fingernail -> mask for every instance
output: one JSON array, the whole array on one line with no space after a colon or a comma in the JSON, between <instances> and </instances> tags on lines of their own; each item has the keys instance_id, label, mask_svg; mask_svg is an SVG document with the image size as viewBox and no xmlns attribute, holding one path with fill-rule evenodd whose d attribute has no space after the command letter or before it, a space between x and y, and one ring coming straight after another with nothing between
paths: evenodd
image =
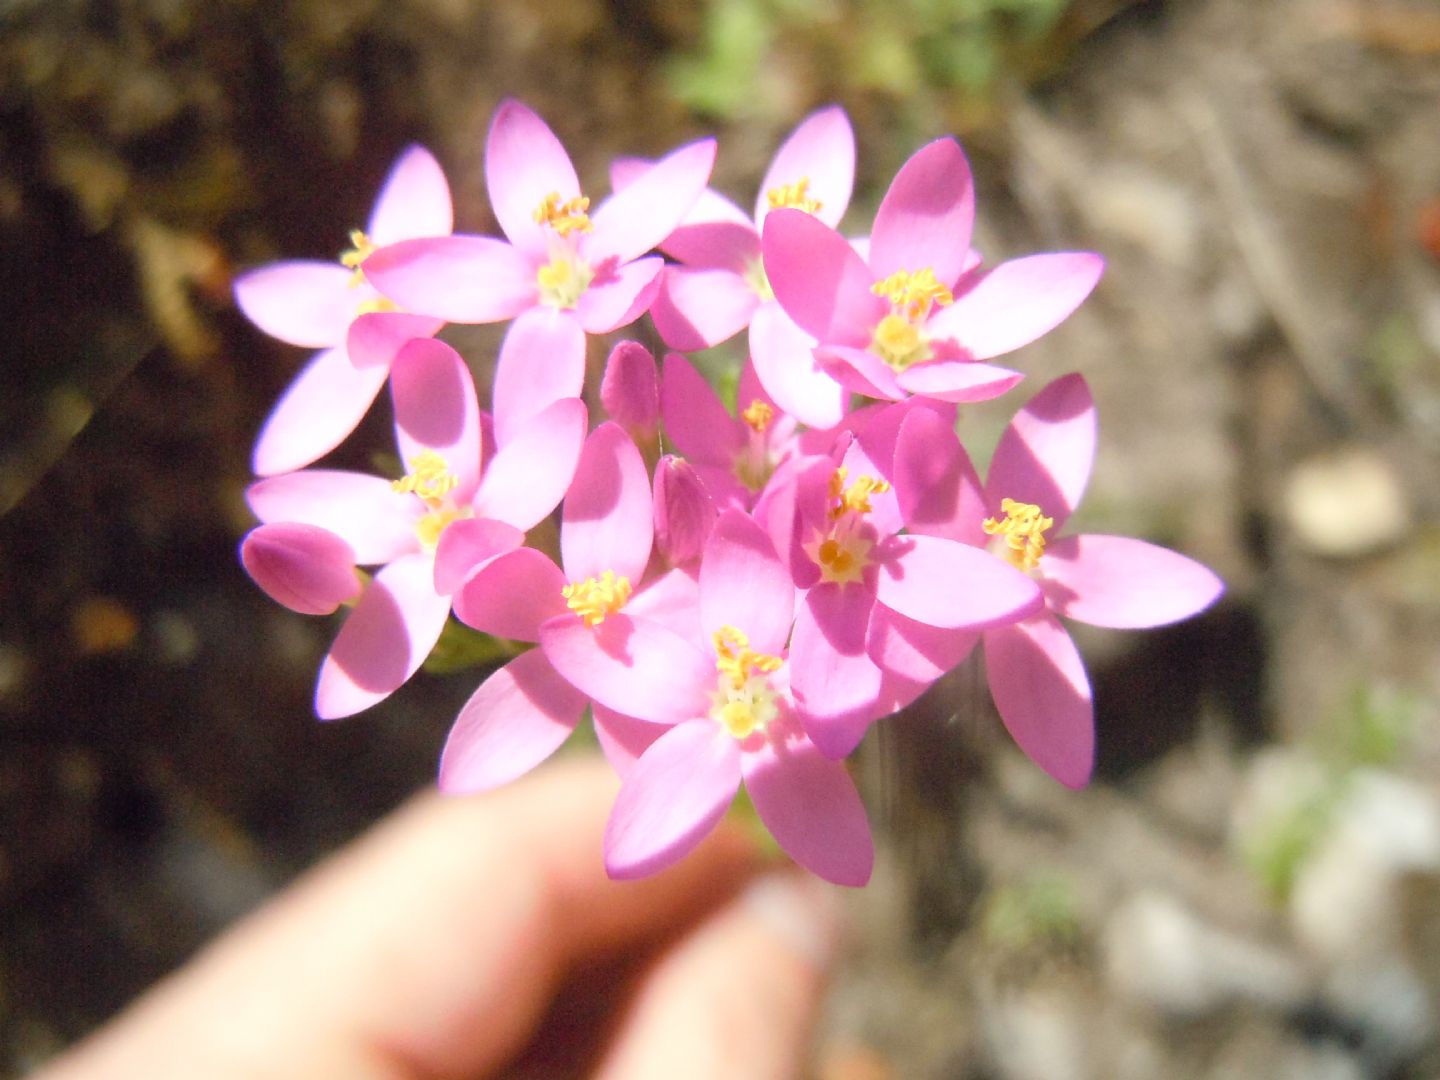
<instances>
[{"instance_id":1,"label":"fingernail","mask_svg":"<svg viewBox=\"0 0 1440 1080\"><path fill-rule=\"evenodd\" d=\"M789 947L819 969L828 966L837 949L843 926L843 912L838 888L813 877L788 870L763 874L748 886L739 901L742 907L752 913Z\"/></svg>"}]
</instances>

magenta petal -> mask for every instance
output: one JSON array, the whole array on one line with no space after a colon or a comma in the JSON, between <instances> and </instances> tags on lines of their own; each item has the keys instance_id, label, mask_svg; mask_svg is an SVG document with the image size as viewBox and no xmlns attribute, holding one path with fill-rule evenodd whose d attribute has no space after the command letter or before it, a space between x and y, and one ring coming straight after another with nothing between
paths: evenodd
<instances>
[{"instance_id":1,"label":"magenta petal","mask_svg":"<svg viewBox=\"0 0 1440 1080\"><path fill-rule=\"evenodd\" d=\"M409 312L459 323L486 323L511 319L537 301L535 266L516 247L492 237L457 235L402 241L376 251L364 261L365 276L382 293Z\"/></svg>"},{"instance_id":2,"label":"magenta petal","mask_svg":"<svg viewBox=\"0 0 1440 1080\"><path fill-rule=\"evenodd\" d=\"M445 743L439 767L439 789L456 795L488 790L519 778L549 757L567 739L585 711L586 699L556 674L538 649L527 651L490 675L462 707Z\"/></svg>"},{"instance_id":3,"label":"magenta petal","mask_svg":"<svg viewBox=\"0 0 1440 1080\"><path fill-rule=\"evenodd\" d=\"M896 376L896 383L908 393L954 403L970 403L990 400L1006 393L1023 379L1023 375L1011 370L974 361L949 361L941 360L916 365Z\"/></svg>"},{"instance_id":4,"label":"magenta petal","mask_svg":"<svg viewBox=\"0 0 1440 1080\"><path fill-rule=\"evenodd\" d=\"M992 513L997 513L1004 497L1039 506L1043 514L1053 518L1055 531L1061 529L1081 499L1089 477L1095 452L1097 423L1094 403L1084 378L1077 373L1054 380L1033 397L1012 420L1000 438L989 469L985 493Z\"/></svg>"},{"instance_id":5,"label":"magenta petal","mask_svg":"<svg viewBox=\"0 0 1440 1080\"><path fill-rule=\"evenodd\" d=\"M538 306L521 314L506 331L496 364L492 394L492 404L497 442L503 445L513 438L519 429L556 400L581 397L585 377L586 346L584 332L572 313Z\"/></svg>"},{"instance_id":6,"label":"magenta petal","mask_svg":"<svg viewBox=\"0 0 1440 1080\"><path fill-rule=\"evenodd\" d=\"M302 614L328 615L360 593L361 583L355 572L354 552L345 541L327 530L290 521L258 526L248 533L241 544L240 555L243 566L259 587L270 597L289 609Z\"/></svg>"},{"instance_id":7,"label":"magenta petal","mask_svg":"<svg viewBox=\"0 0 1440 1080\"><path fill-rule=\"evenodd\" d=\"M380 247L405 239L445 235L451 232L453 225L453 210L449 186L443 171L433 155L421 145L411 145L392 167L374 206L366 231L372 243Z\"/></svg>"},{"instance_id":8,"label":"magenta petal","mask_svg":"<svg viewBox=\"0 0 1440 1080\"><path fill-rule=\"evenodd\" d=\"M639 342L626 340L616 344L607 360L600 387L601 402L607 414L638 442L642 432L653 442L660 420L659 373L653 354Z\"/></svg>"},{"instance_id":9,"label":"magenta petal","mask_svg":"<svg viewBox=\"0 0 1440 1080\"><path fill-rule=\"evenodd\" d=\"M626 716L592 702L591 708L596 738L607 761L623 780L639 758L658 738L670 729L671 725L651 723Z\"/></svg>"},{"instance_id":10,"label":"magenta petal","mask_svg":"<svg viewBox=\"0 0 1440 1080\"><path fill-rule=\"evenodd\" d=\"M587 411L582 400L574 398L557 401L528 422L505 444L499 448L487 464L474 503L477 515L502 520L522 530L530 530L550 513L563 497L573 478L585 438Z\"/></svg>"},{"instance_id":11,"label":"magenta petal","mask_svg":"<svg viewBox=\"0 0 1440 1080\"><path fill-rule=\"evenodd\" d=\"M371 312L357 316L351 323L346 338L346 348L354 365L360 368L379 366L387 369L400 349L411 340L416 338L433 337L444 325L443 321L435 318L396 312Z\"/></svg>"},{"instance_id":12,"label":"magenta petal","mask_svg":"<svg viewBox=\"0 0 1440 1080\"><path fill-rule=\"evenodd\" d=\"M1091 693L1083 662L1067 632L1049 612L1043 612L1014 625L985 632L984 639L985 662L992 698L1009 732L1023 751L1047 773L1069 787L1078 788L1089 782L1094 760L1094 720Z\"/></svg>"},{"instance_id":13,"label":"magenta petal","mask_svg":"<svg viewBox=\"0 0 1440 1080\"><path fill-rule=\"evenodd\" d=\"M452 496L456 503L468 502L475 492L480 476L481 439L479 410L474 383L467 363L452 347L435 339L421 338L410 341L398 354L391 370L391 392L394 408L397 442L401 458L408 470L420 455L428 451L439 454L458 481Z\"/></svg>"},{"instance_id":14,"label":"magenta petal","mask_svg":"<svg viewBox=\"0 0 1440 1080\"><path fill-rule=\"evenodd\" d=\"M953 338L973 359L982 360L1008 353L1037 339L1067 318L1092 291L1104 270L1102 257L1089 253L1051 253L1012 260L968 280L975 282L955 297L955 302L934 314L927 327L933 338Z\"/></svg>"},{"instance_id":15,"label":"magenta petal","mask_svg":"<svg viewBox=\"0 0 1440 1080\"><path fill-rule=\"evenodd\" d=\"M983 549L939 537L909 534L885 540L874 553L880 567L876 594L880 602L907 617L929 625L951 629L979 630L1025 618L1043 606L1043 596L1034 580Z\"/></svg>"},{"instance_id":16,"label":"magenta petal","mask_svg":"<svg viewBox=\"0 0 1440 1080\"><path fill-rule=\"evenodd\" d=\"M776 302L766 302L755 309L751 318L749 340L752 362L758 379L780 410L812 428L823 430L833 427L843 419L848 396L844 387L817 365L813 351L815 341L791 320Z\"/></svg>"},{"instance_id":17,"label":"magenta petal","mask_svg":"<svg viewBox=\"0 0 1440 1080\"><path fill-rule=\"evenodd\" d=\"M746 445L746 437L740 425L728 412L711 386L685 358L677 353L669 353L663 358L661 380L661 410L668 439L682 455L692 461L716 464L729 468L734 458Z\"/></svg>"},{"instance_id":18,"label":"magenta petal","mask_svg":"<svg viewBox=\"0 0 1440 1080\"><path fill-rule=\"evenodd\" d=\"M580 187L571 159L556 136L539 116L518 101L507 99L496 109L487 137L485 152L485 176L492 209L506 236L517 246L532 254L543 255L546 249L548 230L534 220L534 213L548 195L557 194L563 203L580 196Z\"/></svg>"},{"instance_id":19,"label":"magenta petal","mask_svg":"<svg viewBox=\"0 0 1440 1080\"><path fill-rule=\"evenodd\" d=\"M253 467L258 476L270 476L303 468L338 446L358 425L386 381L387 368L358 368L350 362L343 347L317 352L273 408L260 433L253 454Z\"/></svg>"},{"instance_id":20,"label":"magenta petal","mask_svg":"<svg viewBox=\"0 0 1440 1080\"><path fill-rule=\"evenodd\" d=\"M1089 624L1113 628L1145 628L1163 625L1190 617L1214 603L1224 590L1224 584L1209 568L1177 552L1136 539L1108 535L1084 534L1059 538L1046 547L1041 563L1042 585L1054 612Z\"/></svg>"},{"instance_id":21,"label":"magenta petal","mask_svg":"<svg viewBox=\"0 0 1440 1080\"><path fill-rule=\"evenodd\" d=\"M701 628L709 634L731 625L748 636L752 650L766 654L780 654L784 650L793 620L795 589L786 566L781 562L764 530L745 512L732 508L721 514L711 534L699 569Z\"/></svg>"},{"instance_id":22,"label":"magenta petal","mask_svg":"<svg viewBox=\"0 0 1440 1080\"><path fill-rule=\"evenodd\" d=\"M733 337L748 325L760 301L756 293L741 276L730 270L669 266L665 270L660 289L650 309L650 314L662 338L669 348L687 351L709 348Z\"/></svg>"},{"instance_id":23,"label":"magenta petal","mask_svg":"<svg viewBox=\"0 0 1440 1080\"><path fill-rule=\"evenodd\" d=\"M676 862L696 846L717 824L738 790L741 779L741 754L735 741L715 722L705 719L679 724L658 738L625 775L606 829L604 844L606 870L613 879L641 878Z\"/></svg>"},{"instance_id":24,"label":"magenta petal","mask_svg":"<svg viewBox=\"0 0 1440 1080\"><path fill-rule=\"evenodd\" d=\"M235 299L242 312L265 333L293 345L310 348L326 348L342 344L351 320L355 317L361 298L350 284L352 272L339 264L314 261L285 261L265 266L241 275L234 283Z\"/></svg>"},{"instance_id":25,"label":"magenta petal","mask_svg":"<svg viewBox=\"0 0 1440 1080\"><path fill-rule=\"evenodd\" d=\"M915 153L897 173L878 209L870 236L868 263L876 278L881 280L899 270L914 272L930 268L941 285L951 286L959 279L969 248L975 209L973 180L964 154L953 138L935 140Z\"/></svg>"},{"instance_id":26,"label":"magenta petal","mask_svg":"<svg viewBox=\"0 0 1440 1080\"><path fill-rule=\"evenodd\" d=\"M838 759L850 754L879 712L882 672L867 654L865 644L868 622L869 599L856 596L864 590L827 585L812 589L797 609L789 656L791 688L807 733L826 756ZM847 590L856 599L865 599L865 619L846 613ZM833 628L838 624L842 632L837 634Z\"/></svg>"},{"instance_id":27,"label":"magenta petal","mask_svg":"<svg viewBox=\"0 0 1440 1080\"><path fill-rule=\"evenodd\" d=\"M850 392L889 401L903 401L910 394L899 385L894 370L876 355L863 348L832 346L822 346L814 350L815 361L822 371Z\"/></svg>"},{"instance_id":28,"label":"magenta petal","mask_svg":"<svg viewBox=\"0 0 1440 1080\"><path fill-rule=\"evenodd\" d=\"M414 496L395 492L388 481L378 477L332 470L309 469L257 481L246 490L246 499L257 518L266 523L287 521L319 526L338 535L353 547L356 562L362 565L380 564L419 548L414 528L419 514Z\"/></svg>"},{"instance_id":29,"label":"magenta petal","mask_svg":"<svg viewBox=\"0 0 1440 1080\"><path fill-rule=\"evenodd\" d=\"M659 575L632 596L625 609L630 616L652 622L657 622L689 641L696 642L704 640L699 624L699 589L696 572L689 568L676 568Z\"/></svg>"},{"instance_id":30,"label":"magenta petal","mask_svg":"<svg viewBox=\"0 0 1440 1080\"><path fill-rule=\"evenodd\" d=\"M581 295L575 309L575 314L586 333L598 335L610 333L635 321L648 310L660 288L663 260L658 257L647 257L598 272L596 278Z\"/></svg>"},{"instance_id":31,"label":"magenta petal","mask_svg":"<svg viewBox=\"0 0 1440 1080\"><path fill-rule=\"evenodd\" d=\"M579 581L611 571L638 584L649 558L653 536L653 507L651 490L645 463L630 437L614 422L606 422L588 437L563 507L561 537L562 563L569 579Z\"/></svg>"},{"instance_id":32,"label":"magenta petal","mask_svg":"<svg viewBox=\"0 0 1440 1080\"><path fill-rule=\"evenodd\" d=\"M591 216L593 231L582 239L582 249L586 257L596 261L614 257L623 263L633 260L659 246L680 224L706 187L715 158L716 142L708 138L682 146L664 157L602 203Z\"/></svg>"},{"instance_id":33,"label":"magenta petal","mask_svg":"<svg viewBox=\"0 0 1440 1080\"><path fill-rule=\"evenodd\" d=\"M768 197L771 190L805 180L807 195L821 204L813 215L829 227L836 228L847 209L853 185L855 161L855 143L853 129L842 107L831 106L812 113L802 121L780 147L766 172L757 197L754 218L761 225L769 209Z\"/></svg>"},{"instance_id":34,"label":"magenta petal","mask_svg":"<svg viewBox=\"0 0 1440 1080\"><path fill-rule=\"evenodd\" d=\"M664 723L676 723L708 714L709 694L717 678L713 663L694 645L660 623L622 613L609 616L595 628L586 627L580 619L567 615L550 620L540 627L540 644L558 671L578 689L605 706L641 720Z\"/></svg>"},{"instance_id":35,"label":"magenta petal","mask_svg":"<svg viewBox=\"0 0 1440 1080\"><path fill-rule=\"evenodd\" d=\"M450 595L456 592L477 566L495 556L519 547L524 541L524 535L519 529L500 521L482 518L458 519L444 528L436 547L434 583L437 594Z\"/></svg>"},{"instance_id":36,"label":"magenta petal","mask_svg":"<svg viewBox=\"0 0 1440 1080\"><path fill-rule=\"evenodd\" d=\"M691 464L672 455L665 455L657 464L654 476L654 541L657 549L672 566L686 565L699 560L718 514L717 506L706 484Z\"/></svg>"},{"instance_id":37,"label":"magenta petal","mask_svg":"<svg viewBox=\"0 0 1440 1080\"><path fill-rule=\"evenodd\" d=\"M449 613L450 601L434 592L432 560L427 554L411 554L391 562L376 575L345 622L320 670L315 699L317 715L324 720L346 717L370 707L389 696L416 672L438 639Z\"/></svg>"},{"instance_id":38,"label":"magenta petal","mask_svg":"<svg viewBox=\"0 0 1440 1080\"><path fill-rule=\"evenodd\" d=\"M827 759L803 736L777 747L768 742L753 752L743 753L741 762L746 789L760 818L783 849L802 866L829 882L852 887L864 886L871 876L874 858L873 843L864 807L843 762Z\"/></svg>"},{"instance_id":39,"label":"magenta petal","mask_svg":"<svg viewBox=\"0 0 1440 1080\"><path fill-rule=\"evenodd\" d=\"M482 632L511 640L538 641L541 623L569 610L562 593L567 583L563 573L546 555L532 548L518 547L491 558L473 572L454 594L454 611L459 620Z\"/></svg>"},{"instance_id":40,"label":"magenta petal","mask_svg":"<svg viewBox=\"0 0 1440 1080\"><path fill-rule=\"evenodd\" d=\"M909 619L883 605L879 605L872 614L869 632L868 653L886 672L925 687L951 670L967 657L980 638L979 632L942 629Z\"/></svg>"},{"instance_id":41,"label":"magenta petal","mask_svg":"<svg viewBox=\"0 0 1440 1080\"><path fill-rule=\"evenodd\" d=\"M897 437L894 465L894 483L902 517L911 532L943 536L979 547L988 541L981 524L988 515L983 486L969 457L955 433L953 424L929 409L912 409L904 420Z\"/></svg>"},{"instance_id":42,"label":"magenta petal","mask_svg":"<svg viewBox=\"0 0 1440 1080\"><path fill-rule=\"evenodd\" d=\"M869 344L875 327L888 310L887 302L870 291L876 277L843 236L805 212L788 208L767 214L762 240L765 272L777 299L792 320L821 343L865 348Z\"/></svg>"},{"instance_id":43,"label":"magenta petal","mask_svg":"<svg viewBox=\"0 0 1440 1080\"><path fill-rule=\"evenodd\" d=\"M699 268L725 269L741 275L761 260L760 238L753 223L745 214L727 200L707 190L697 202L696 207L688 217L698 219L693 223L683 225L670 234L660 249L684 265ZM733 212L733 217L724 216Z\"/></svg>"}]
</instances>

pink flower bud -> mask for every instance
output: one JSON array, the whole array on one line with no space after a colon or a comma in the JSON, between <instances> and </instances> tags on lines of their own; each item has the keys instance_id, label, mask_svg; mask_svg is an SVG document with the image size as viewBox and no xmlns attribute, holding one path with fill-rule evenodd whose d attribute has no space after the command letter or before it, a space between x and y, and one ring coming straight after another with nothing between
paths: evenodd
<instances>
[{"instance_id":1,"label":"pink flower bud","mask_svg":"<svg viewBox=\"0 0 1440 1080\"><path fill-rule=\"evenodd\" d=\"M672 455L667 455L658 462L654 477L654 517L656 546L672 566L680 566L699 560L718 515L717 507L706 485L694 467L683 459Z\"/></svg>"},{"instance_id":2,"label":"pink flower bud","mask_svg":"<svg viewBox=\"0 0 1440 1080\"><path fill-rule=\"evenodd\" d=\"M639 446L652 445L657 435L660 408L657 367L653 355L638 342L626 340L617 344L608 358L600 390L601 402L611 418L621 425Z\"/></svg>"},{"instance_id":3,"label":"pink flower bud","mask_svg":"<svg viewBox=\"0 0 1440 1080\"><path fill-rule=\"evenodd\" d=\"M361 583L355 572L355 557L351 548L343 539L326 529L316 526L291 522L279 522L256 527L242 541L240 555L245 569L264 592L283 606L302 614L331 614L342 604L355 598L361 592Z\"/></svg>"}]
</instances>

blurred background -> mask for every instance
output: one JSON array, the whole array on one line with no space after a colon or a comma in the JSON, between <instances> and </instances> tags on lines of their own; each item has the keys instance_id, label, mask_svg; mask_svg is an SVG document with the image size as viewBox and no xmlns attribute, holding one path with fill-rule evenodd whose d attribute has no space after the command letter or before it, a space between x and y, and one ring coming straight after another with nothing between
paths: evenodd
<instances>
[{"instance_id":1,"label":"blurred background","mask_svg":"<svg viewBox=\"0 0 1440 1080\"><path fill-rule=\"evenodd\" d=\"M19 1075L91 1029L239 914L431 779L447 727L483 671L418 678L378 709L326 726L310 710L314 673L336 624L289 614L263 598L237 566L250 447L261 421L306 354L262 337L233 308L232 274L278 257L336 258L404 144L425 142L450 174L461 230L492 233L480 159L489 114L506 94L535 106L571 150L587 191L604 192L613 155L654 155L701 133L720 137L714 185L747 206L773 149L806 111L839 101L856 123L860 162L852 218L862 229L895 169L924 140L959 134L978 174L980 248L992 261L1046 249L1097 249L1110 261L1099 290L1065 325L1013 359L1030 378L1004 402L967 414L966 440L983 459L1011 409L1054 375L1083 370L1101 409L1100 457L1078 526L1147 537L1201 558L1229 581L1227 598L1204 617L1158 632L1081 634L1099 702L1099 777L1086 792L1067 792L1018 755L991 710L973 660L864 745L856 767L882 848L874 883L848 899L857 930L818 1033L812 1069L819 1078L1425 1078L1440 1076L1440 9L1432 0L660 0L0 0L0 833L0 1073ZM362 469L389 441L384 405L334 462ZM496 333L447 334L484 374Z\"/></svg>"}]
</instances>

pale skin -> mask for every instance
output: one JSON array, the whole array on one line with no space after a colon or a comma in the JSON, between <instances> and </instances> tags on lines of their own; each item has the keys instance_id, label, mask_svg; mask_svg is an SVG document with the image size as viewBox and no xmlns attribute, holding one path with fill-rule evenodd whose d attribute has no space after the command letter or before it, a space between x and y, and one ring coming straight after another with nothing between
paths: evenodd
<instances>
[{"instance_id":1,"label":"pale skin","mask_svg":"<svg viewBox=\"0 0 1440 1080\"><path fill-rule=\"evenodd\" d=\"M828 888L791 871L762 873L752 847L739 832L721 828L672 869L639 882L611 883L603 871L600 840L617 781L599 761L560 762L502 791L462 799L424 793L224 936L108 1025L37 1075L36 1080L119 1078L430 1080L512 1076L754 1078L795 1076L800 1072L836 926L835 898Z\"/></svg>"}]
</instances>

